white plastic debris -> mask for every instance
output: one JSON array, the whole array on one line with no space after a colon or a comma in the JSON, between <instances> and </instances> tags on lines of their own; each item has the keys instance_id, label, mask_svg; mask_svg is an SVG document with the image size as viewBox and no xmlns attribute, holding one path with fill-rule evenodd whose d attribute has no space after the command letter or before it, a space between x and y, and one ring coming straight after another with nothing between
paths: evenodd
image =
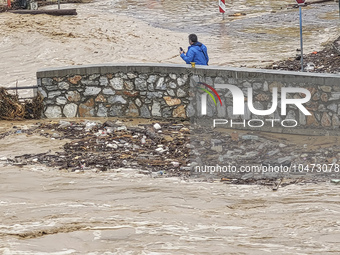
<instances>
[{"instance_id":1,"label":"white plastic debris","mask_svg":"<svg viewBox=\"0 0 340 255\"><path fill-rule=\"evenodd\" d=\"M118 145L116 144L107 144L106 146L110 148L117 149L118 147Z\"/></svg>"},{"instance_id":2,"label":"white plastic debris","mask_svg":"<svg viewBox=\"0 0 340 255\"><path fill-rule=\"evenodd\" d=\"M307 63L307 66L305 67L305 71L309 72L314 71L315 67L315 64L311 62Z\"/></svg>"},{"instance_id":3,"label":"white plastic debris","mask_svg":"<svg viewBox=\"0 0 340 255\"><path fill-rule=\"evenodd\" d=\"M114 128L112 127L105 127L107 133L110 134L114 132Z\"/></svg>"},{"instance_id":4,"label":"white plastic debris","mask_svg":"<svg viewBox=\"0 0 340 255\"><path fill-rule=\"evenodd\" d=\"M175 167L179 167L180 163L178 162L172 161L171 164Z\"/></svg>"},{"instance_id":5,"label":"white plastic debris","mask_svg":"<svg viewBox=\"0 0 340 255\"><path fill-rule=\"evenodd\" d=\"M162 128L161 127L159 123L155 123L157 124L154 124L153 128L154 126L154 129L158 130Z\"/></svg>"},{"instance_id":6,"label":"white plastic debris","mask_svg":"<svg viewBox=\"0 0 340 255\"><path fill-rule=\"evenodd\" d=\"M127 129L127 127L125 126L120 126L119 128L118 126L116 130L119 131L126 131Z\"/></svg>"},{"instance_id":7,"label":"white plastic debris","mask_svg":"<svg viewBox=\"0 0 340 255\"><path fill-rule=\"evenodd\" d=\"M71 123L67 121L61 120L59 122L59 128L65 128L71 126Z\"/></svg>"},{"instance_id":8,"label":"white plastic debris","mask_svg":"<svg viewBox=\"0 0 340 255\"><path fill-rule=\"evenodd\" d=\"M258 136L254 135L245 135L241 136L242 139L247 140L257 140L260 138Z\"/></svg>"},{"instance_id":9,"label":"white plastic debris","mask_svg":"<svg viewBox=\"0 0 340 255\"><path fill-rule=\"evenodd\" d=\"M93 122L87 122L85 126L85 131L89 131L92 130L96 125L97 127L97 123Z\"/></svg>"},{"instance_id":10,"label":"white plastic debris","mask_svg":"<svg viewBox=\"0 0 340 255\"><path fill-rule=\"evenodd\" d=\"M158 148L154 150L160 153L162 153L166 151L167 150L161 147Z\"/></svg>"}]
</instances>

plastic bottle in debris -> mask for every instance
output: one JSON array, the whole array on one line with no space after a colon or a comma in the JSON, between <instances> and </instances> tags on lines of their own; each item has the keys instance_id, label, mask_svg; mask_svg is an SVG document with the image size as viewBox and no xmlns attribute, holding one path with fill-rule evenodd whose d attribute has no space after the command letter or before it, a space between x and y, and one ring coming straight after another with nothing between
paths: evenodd
<instances>
[{"instance_id":1,"label":"plastic bottle in debris","mask_svg":"<svg viewBox=\"0 0 340 255\"><path fill-rule=\"evenodd\" d=\"M143 136L141 140L141 144L144 145L146 142L146 136Z\"/></svg>"},{"instance_id":2,"label":"plastic bottle in debris","mask_svg":"<svg viewBox=\"0 0 340 255\"><path fill-rule=\"evenodd\" d=\"M315 64L311 62L307 63L307 66L305 67L305 71L310 72L314 71L315 67Z\"/></svg>"},{"instance_id":3,"label":"plastic bottle in debris","mask_svg":"<svg viewBox=\"0 0 340 255\"><path fill-rule=\"evenodd\" d=\"M241 138L245 140L257 140L260 138L258 136L252 135L243 135Z\"/></svg>"},{"instance_id":4,"label":"plastic bottle in debris","mask_svg":"<svg viewBox=\"0 0 340 255\"><path fill-rule=\"evenodd\" d=\"M154 124L153 128L154 126L154 129L158 130L162 128L161 127L159 123L155 123L157 124Z\"/></svg>"},{"instance_id":5,"label":"plastic bottle in debris","mask_svg":"<svg viewBox=\"0 0 340 255\"><path fill-rule=\"evenodd\" d=\"M94 122L87 122L85 126L85 131L89 131L98 124Z\"/></svg>"},{"instance_id":6,"label":"plastic bottle in debris","mask_svg":"<svg viewBox=\"0 0 340 255\"><path fill-rule=\"evenodd\" d=\"M66 128L72 125L70 122L62 120L60 120L59 123L59 128Z\"/></svg>"}]
</instances>

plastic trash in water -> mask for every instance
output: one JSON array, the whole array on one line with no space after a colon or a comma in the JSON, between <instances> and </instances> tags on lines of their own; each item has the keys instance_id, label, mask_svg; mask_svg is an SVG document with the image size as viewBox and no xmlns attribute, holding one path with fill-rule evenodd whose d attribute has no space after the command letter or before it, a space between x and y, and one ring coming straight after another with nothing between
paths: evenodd
<instances>
[{"instance_id":1,"label":"plastic trash in water","mask_svg":"<svg viewBox=\"0 0 340 255\"><path fill-rule=\"evenodd\" d=\"M151 172L151 177L154 178L160 177L164 175L166 175L165 171L160 171L156 172Z\"/></svg>"},{"instance_id":2,"label":"plastic trash in water","mask_svg":"<svg viewBox=\"0 0 340 255\"><path fill-rule=\"evenodd\" d=\"M333 179L332 178L331 183L338 184L340 183L340 179Z\"/></svg>"},{"instance_id":3,"label":"plastic trash in water","mask_svg":"<svg viewBox=\"0 0 340 255\"><path fill-rule=\"evenodd\" d=\"M106 132L109 134L113 133L114 132L114 128L112 127L105 127Z\"/></svg>"},{"instance_id":4,"label":"plastic trash in water","mask_svg":"<svg viewBox=\"0 0 340 255\"><path fill-rule=\"evenodd\" d=\"M117 149L118 147L118 145L116 144L107 144L106 147L113 148L113 149Z\"/></svg>"},{"instance_id":5,"label":"plastic trash in water","mask_svg":"<svg viewBox=\"0 0 340 255\"><path fill-rule=\"evenodd\" d=\"M146 136L143 136L141 140L142 145L144 145L146 142Z\"/></svg>"},{"instance_id":6,"label":"plastic trash in water","mask_svg":"<svg viewBox=\"0 0 340 255\"><path fill-rule=\"evenodd\" d=\"M305 67L305 71L310 72L315 70L315 64L311 62L307 63L307 66Z\"/></svg>"},{"instance_id":7,"label":"plastic trash in water","mask_svg":"<svg viewBox=\"0 0 340 255\"><path fill-rule=\"evenodd\" d=\"M156 125L155 123L153 127L155 127L153 128L157 130L161 129L161 128L160 124L156 123Z\"/></svg>"},{"instance_id":8,"label":"plastic trash in water","mask_svg":"<svg viewBox=\"0 0 340 255\"><path fill-rule=\"evenodd\" d=\"M125 126L119 126L121 127L117 127L116 130L119 131L127 131L127 127Z\"/></svg>"},{"instance_id":9,"label":"plastic trash in water","mask_svg":"<svg viewBox=\"0 0 340 255\"><path fill-rule=\"evenodd\" d=\"M85 131L89 131L94 128L97 124L98 123L93 122L89 122L87 123L86 123L85 127Z\"/></svg>"},{"instance_id":10,"label":"plastic trash in water","mask_svg":"<svg viewBox=\"0 0 340 255\"><path fill-rule=\"evenodd\" d=\"M260 138L258 136L252 135L242 135L241 138L245 140L257 140Z\"/></svg>"},{"instance_id":11,"label":"plastic trash in water","mask_svg":"<svg viewBox=\"0 0 340 255\"><path fill-rule=\"evenodd\" d=\"M175 167L179 167L180 163L175 161L172 161L171 164Z\"/></svg>"},{"instance_id":12,"label":"plastic trash in water","mask_svg":"<svg viewBox=\"0 0 340 255\"><path fill-rule=\"evenodd\" d=\"M107 134L105 130L97 130L99 131L94 134L98 137L99 136L106 136L106 134Z\"/></svg>"},{"instance_id":13,"label":"plastic trash in water","mask_svg":"<svg viewBox=\"0 0 340 255\"><path fill-rule=\"evenodd\" d=\"M59 123L59 128L64 128L68 127L72 125L70 122L62 120L60 120Z\"/></svg>"}]
</instances>

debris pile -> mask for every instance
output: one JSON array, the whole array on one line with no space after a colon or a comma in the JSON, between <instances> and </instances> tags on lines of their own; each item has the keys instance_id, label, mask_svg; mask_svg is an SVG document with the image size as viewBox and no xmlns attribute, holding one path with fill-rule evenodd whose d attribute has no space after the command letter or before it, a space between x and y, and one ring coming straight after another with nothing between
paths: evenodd
<instances>
[{"instance_id":1,"label":"debris pile","mask_svg":"<svg viewBox=\"0 0 340 255\"><path fill-rule=\"evenodd\" d=\"M25 114L25 110L24 106L20 103L17 95L12 95L7 92L5 88L0 88L0 119L8 120L19 119L23 119L23 118Z\"/></svg>"},{"instance_id":2,"label":"debris pile","mask_svg":"<svg viewBox=\"0 0 340 255\"><path fill-rule=\"evenodd\" d=\"M39 134L52 139L68 139L72 141L65 144L62 152L58 152L55 154L48 153L38 154L28 154L17 157L9 161L18 165L37 163L45 164L49 166L72 171L86 171L84 170L105 171L123 167L128 168L132 167L144 170L148 173L162 171L162 174L178 175L181 170L188 164L189 142L189 129L183 124L171 123L157 124L140 124L134 127L128 127L119 121L115 122L107 121L103 124L88 121L79 123L75 122L61 121L59 123L49 124L42 124L34 132L39 132L39 130L45 130ZM33 134L29 129L24 131Z\"/></svg>"},{"instance_id":3,"label":"debris pile","mask_svg":"<svg viewBox=\"0 0 340 255\"><path fill-rule=\"evenodd\" d=\"M23 104L25 108L25 113L24 118L27 119L39 119L41 118L44 106L43 103L43 97L39 94L36 96L31 100L25 100L25 102Z\"/></svg>"},{"instance_id":4,"label":"debris pile","mask_svg":"<svg viewBox=\"0 0 340 255\"><path fill-rule=\"evenodd\" d=\"M304 66L304 70L308 72L321 73L340 73L340 37L333 42L325 46L325 48L319 52L315 51L309 54L304 54L303 58ZM272 69L294 71L301 71L301 54L297 54L297 56L286 60L280 61L275 62L266 67L266 69Z\"/></svg>"},{"instance_id":5,"label":"debris pile","mask_svg":"<svg viewBox=\"0 0 340 255\"><path fill-rule=\"evenodd\" d=\"M201 174L212 175L228 179L228 183L247 184L255 182L259 184L263 183L263 180L276 180L283 177L296 178L310 178L314 180L325 177L336 177L340 175L340 146L335 138L332 144L324 140L324 143L312 148L309 144L310 137L306 136L303 144L285 141L284 138L271 138L270 135L258 133L254 134L252 132L242 133L235 131L231 133L222 132L215 129L201 127L197 127L191 130L191 149L190 160L192 169L192 174Z\"/></svg>"},{"instance_id":6,"label":"debris pile","mask_svg":"<svg viewBox=\"0 0 340 255\"><path fill-rule=\"evenodd\" d=\"M7 9L8 11L8 9L7 5L1 4L0 5L0 12L5 12Z\"/></svg>"},{"instance_id":7,"label":"debris pile","mask_svg":"<svg viewBox=\"0 0 340 255\"><path fill-rule=\"evenodd\" d=\"M272 185L274 190L281 186L298 183L318 182L340 177L340 147L337 138L332 139L333 143L322 139L317 148L311 147L307 141L313 138L306 136L303 140L304 144L289 141L281 137L274 137L269 134L214 129L210 127L192 126L185 122L176 122L137 124L130 125L131 120L115 121L108 120L104 123L97 121L69 121L61 120L57 122L39 123L30 128L17 128L0 135L0 139L9 136L23 133L29 136L38 134L49 139L66 140L61 151L36 154L32 153L4 159L7 163L20 166L27 165L41 164L51 167L72 172L92 171L96 172L115 171L120 168L129 168L138 169L140 173L148 174L154 177L160 177L179 176L184 178L191 177L197 180L214 181L218 180L227 184L254 184L268 186ZM207 170L206 166L230 166L231 171L220 171L216 168ZM270 171L269 167L276 167L280 171ZM246 171L241 172L241 165Z\"/></svg>"},{"instance_id":8,"label":"debris pile","mask_svg":"<svg viewBox=\"0 0 340 255\"><path fill-rule=\"evenodd\" d=\"M32 99L31 101L27 100L23 103L20 102L18 96L16 95L9 94L5 88L0 87L0 119L7 120L11 120L34 119L39 119L41 115L43 108L43 104L42 97L39 95Z\"/></svg>"}]
</instances>

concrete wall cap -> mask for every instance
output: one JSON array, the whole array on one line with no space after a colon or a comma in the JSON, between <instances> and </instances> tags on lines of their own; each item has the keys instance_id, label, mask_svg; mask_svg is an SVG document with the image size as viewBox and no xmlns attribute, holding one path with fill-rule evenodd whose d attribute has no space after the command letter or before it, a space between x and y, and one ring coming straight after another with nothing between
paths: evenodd
<instances>
[{"instance_id":1,"label":"concrete wall cap","mask_svg":"<svg viewBox=\"0 0 340 255\"><path fill-rule=\"evenodd\" d=\"M110 72L128 71L149 72L151 68L154 72L165 73L171 72L180 73L186 73L191 72L194 74L206 74L220 76L221 72L230 73L238 73L241 75L248 76L255 75L259 77L268 78L273 77L278 75L294 77L299 79L308 78L308 82L317 82L318 79L327 79L332 78L336 80L340 78L340 74L313 73L288 71L265 69L243 68L220 66L196 66L196 68L191 68L191 65L175 64L144 63L108 63L106 64L82 65L39 69L37 72L37 78L44 78L71 75L90 75L95 73L104 74ZM331 82L333 86L340 83L334 84Z\"/></svg>"}]
</instances>

